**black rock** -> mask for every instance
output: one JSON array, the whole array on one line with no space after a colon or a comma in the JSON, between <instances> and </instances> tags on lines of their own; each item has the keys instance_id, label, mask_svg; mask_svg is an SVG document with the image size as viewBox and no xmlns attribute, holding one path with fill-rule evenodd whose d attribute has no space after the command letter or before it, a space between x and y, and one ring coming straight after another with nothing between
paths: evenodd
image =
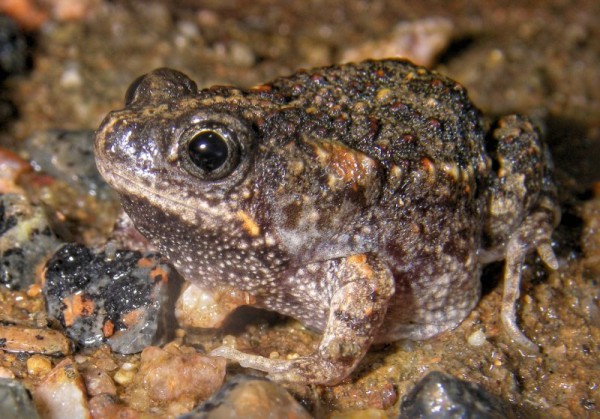
<instances>
[{"instance_id":1,"label":"black rock","mask_svg":"<svg viewBox=\"0 0 600 419\"><path fill-rule=\"evenodd\" d=\"M460 380L450 375L435 371L428 374L419 382L403 400L401 406L401 412L399 418L414 419L484 419L525 418L534 417L518 407L499 399L477 385L466 381Z\"/></svg>"},{"instance_id":2,"label":"black rock","mask_svg":"<svg viewBox=\"0 0 600 419\"><path fill-rule=\"evenodd\" d=\"M226 383L211 398L188 413L178 417L178 419L210 419L233 418L262 419L269 418L312 419L311 415L281 386L264 378L244 375L239 375Z\"/></svg>"},{"instance_id":3,"label":"black rock","mask_svg":"<svg viewBox=\"0 0 600 419\"><path fill-rule=\"evenodd\" d=\"M181 279L173 269L162 263L158 254L126 250L117 250L113 252L95 252L81 245L70 244L62 247L47 264L44 289L48 314L59 321L70 338L84 346L94 346L107 342L113 351L121 353L137 353L147 346L165 343L177 327L173 316L174 302L181 284Z\"/></svg>"},{"instance_id":4,"label":"black rock","mask_svg":"<svg viewBox=\"0 0 600 419\"><path fill-rule=\"evenodd\" d=\"M17 116L17 111L15 106L12 102L6 88L3 87L4 80L13 75L21 74L27 69L29 58L28 43L26 38L17 25L12 19L4 15L0 15L0 127L6 124Z\"/></svg>"},{"instance_id":5,"label":"black rock","mask_svg":"<svg viewBox=\"0 0 600 419\"><path fill-rule=\"evenodd\" d=\"M37 272L61 243L50 228L44 212L39 206L31 204L24 196L15 194L0 194L0 284L12 289L18 289L25 288L35 282Z\"/></svg>"},{"instance_id":6,"label":"black rock","mask_svg":"<svg viewBox=\"0 0 600 419\"><path fill-rule=\"evenodd\" d=\"M23 73L27 69L28 53L28 46L26 38L17 25L12 19L4 15L0 15L0 81L11 75Z\"/></svg>"},{"instance_id":7,"label":"black rock","mask_svg":"<svg viewBox=\"0 0 600 419\"><path fill-rule=\"evenodd\" d=\"M35 408L30 394L26 388L19 381L11 379L0 378L0 418L5 419L38 419L39 417Z\"/></svg>"},{"instance_id":8,"label":"black rock","mask_svg":"<svg viewBox=\"0 0 600 419\"><path fill-rule=\"evenodd\" d=\"M80 189L81 193L95 196L99 199L117 199L115 194L102 178L96 168L93 149L94 139L94 130L86 130L69 131L64 130L50 130L32 134L24 143L22 149L27 154L32 165L36 171L42 171L54 178L62 181L74 188Z\"/></svg>"},{"instance_id":9,"label":"black rock","mask_svg":"<svg viewBox=\"0 0 600 419\"><path fill-rule=\"evenodd\" d=\"M50 181L44 182L37 181L34 175L31 181L22 181L31 199L42 203L54 231L63 241L90 244L103 242L115 221L120 210L120 203L117 195L103 180L96 168L93 149L93 131L89 130L70 131L60 130L51 130L35 133L23 142L20 151L27 157L35 171L42 174L41 179L48 175Z\"/></svg>"}]
</instances>

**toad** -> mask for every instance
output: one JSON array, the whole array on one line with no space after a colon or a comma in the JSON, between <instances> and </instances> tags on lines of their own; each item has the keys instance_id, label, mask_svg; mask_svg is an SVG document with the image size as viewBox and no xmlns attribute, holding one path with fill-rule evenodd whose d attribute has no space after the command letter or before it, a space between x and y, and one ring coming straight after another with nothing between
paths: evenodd
<instances>
[{"instance_id":1,"label":"toad","mask_svg":"<svg viewBox=\"0 0 600 419\"><path fill-rule=\"evenodd\" d=\"M124 109L111 112L98 129L95 140L96 161L101 174L121 196L124 208L139 230L166 255L184 277L201 288L229 286L247 292L256 306L286 314L323 334L315 353L293 359L269 359L223 346L211 352L265 372L276 380L334 385L349 375L373 343L394 341L403 338L422 340L456 327L479 302L481 265L504 259L505 269L501 317L507 333L516 343L534 351L537 347L518 328L515 312L524 258L535 249L548 267L556 269L558 264L551 247L551 234L559 216L550 158L536 126L523 116L511 115L487 124L460 84L442 75L402 60L381 60L302 71L250 89L221 86L200 90L185 74L163 67L137 79L129 88Z\"/></svg>"}]
</instances>

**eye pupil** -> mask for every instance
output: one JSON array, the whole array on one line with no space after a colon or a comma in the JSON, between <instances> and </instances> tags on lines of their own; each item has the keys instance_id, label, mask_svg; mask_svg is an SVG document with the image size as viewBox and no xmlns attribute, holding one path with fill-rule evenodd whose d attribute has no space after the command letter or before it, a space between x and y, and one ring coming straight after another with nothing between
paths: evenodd
<instances>
[{"instance_id":1,"label":"eye pupil","mask_svg":"<svg viewBox=\"0 0 600 419\"><path fill-rule=\"evenodd\" d=\"M229 155L229 148L226 140L220 135L213 131L204 131L195 135L190 141L188 145L188 150L191 161L199 168L204 171L209 173L218 169L227 162Z\"/></svg>"}]
</instances>

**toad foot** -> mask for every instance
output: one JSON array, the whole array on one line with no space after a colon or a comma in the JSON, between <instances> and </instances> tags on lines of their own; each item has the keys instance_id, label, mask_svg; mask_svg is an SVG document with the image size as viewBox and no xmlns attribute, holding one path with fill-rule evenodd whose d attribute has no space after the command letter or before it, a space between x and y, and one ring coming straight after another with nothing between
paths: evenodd
<instances>
[{"instance_id":1,"label":"toad foot","mask_svg":"<svg viewBox=\"0 0 600 419\"><path fill-rule=\"evenodd\" d=\"M518 326L516 316L516 306L520 293L521 273L525 258L531 248L535 248L540 257L549 268L555 270L560 266L551 246L551 238L553 219L553 215L548 211L539 210L528 217L516 232L510 238L507 246L503 295L501 307L501 320L509 337L531 354L539 352L538 346L527 337Z\"/></svg>"}]
</instances>

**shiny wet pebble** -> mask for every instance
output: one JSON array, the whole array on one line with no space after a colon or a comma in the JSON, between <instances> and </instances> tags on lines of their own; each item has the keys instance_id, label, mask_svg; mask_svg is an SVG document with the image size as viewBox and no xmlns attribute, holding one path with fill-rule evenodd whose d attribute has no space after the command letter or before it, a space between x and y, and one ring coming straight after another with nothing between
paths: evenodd
<instances>
[{"instance_id":1,"label":"shiny wet pebble","mask_svg":"<svg viewBox=\"0 0 600 419\"><path fill-rule=\"evenodd\" d=\"M108 343L113 351L121 353L135 353L152 344L165 343L176 326L172 316L174 299L178 292L180 278L168 265L161 263L157 254L123 250L111 252L95 252L85 246L70 244L62 247L49 261L46 269L44 291L49 316L56 318L66 330L68 336L83 346L96 346L104 342Z\"/></svg>"}]
</instances>

